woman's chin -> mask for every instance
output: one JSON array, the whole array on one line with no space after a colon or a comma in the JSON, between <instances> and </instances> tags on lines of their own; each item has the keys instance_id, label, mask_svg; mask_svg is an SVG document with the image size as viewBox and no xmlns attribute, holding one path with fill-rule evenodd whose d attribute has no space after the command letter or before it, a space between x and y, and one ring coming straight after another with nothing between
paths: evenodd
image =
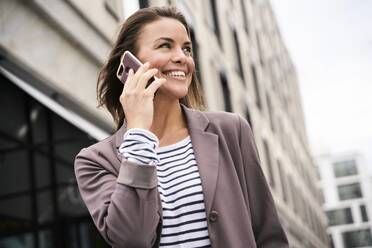
<instances>
[{"instance_id":1,"label":"woman's chin","mask_svg":"<svg viewBox=\"0 0 372 248\"><path fill-rule=\"evenodd\" d=\"M175 87L165 87L165 84L164 86L158 89L159 93L166 96L167 97L176 99L180 99L184 97L188 94L188 87L179 87L181 86Z\"/></svg>"}]
</instances>

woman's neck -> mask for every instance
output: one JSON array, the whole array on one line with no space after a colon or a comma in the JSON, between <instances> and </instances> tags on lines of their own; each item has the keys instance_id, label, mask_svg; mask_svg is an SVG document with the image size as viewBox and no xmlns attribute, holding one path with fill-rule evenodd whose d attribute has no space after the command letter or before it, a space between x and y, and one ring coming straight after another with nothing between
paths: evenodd
<instances>
[{"instance_id":1,"label":"woman's neck","mask_svg":"<svg viewBox=\"0 0 372 248\"><path fill-rule=\"evenodd\" d=\"M154 133L160 140L166 136L177 132L182 129L186 129L186 122L183 116L181 107L178 99L171 101L163 101L159 100L154 104L154 113L153 122L150 131Z\"/></svg>"}]
</instances>

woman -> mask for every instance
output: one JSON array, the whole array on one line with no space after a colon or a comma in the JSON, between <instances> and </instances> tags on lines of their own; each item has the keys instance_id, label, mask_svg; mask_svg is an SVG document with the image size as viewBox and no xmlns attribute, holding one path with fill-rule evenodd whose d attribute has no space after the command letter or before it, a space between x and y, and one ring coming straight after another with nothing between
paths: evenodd
<instances>
[{"instance_id":1,"label":"woman","mask_svg":"<svg viewBox=\"0 0 372 248\"><path fill-rule=\"evenodd\" d=\"M201 112L202 98L196 77L188 26L183 16L174 7L140 9L125 21L107 63L100 72L97 86L100 103L108 108L114 119L118 129L114 135L88 148L83 149L76 157L75 172L82 197L98 229L108 243L116 247L288 247L287 240L277 216L272 197L261 170L251 130L247 122L237 114L218 112ZM145 63L135 74L131 70L124 86L115 76L121 54L127 49ZM146 88L147 81L154 76L158 78Z\"/></svg>"}]
</instances>

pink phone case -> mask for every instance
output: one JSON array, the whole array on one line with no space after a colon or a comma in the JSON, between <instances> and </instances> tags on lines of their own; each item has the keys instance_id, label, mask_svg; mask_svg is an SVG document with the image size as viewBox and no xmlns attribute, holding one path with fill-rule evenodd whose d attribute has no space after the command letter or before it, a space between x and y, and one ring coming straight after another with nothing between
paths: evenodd
<instances>
[{"instance_id":1,"label":"pink phone case","mask_svg":"<svg viewBox=\"0 0 372 248\"><path fill-rule=\"evenodd\" d=\"M126 81L128 76L129 71L131 68L134 72L135 73L139 68L139 67L143 65L131 52L127 51L125 51L121 57L119 66L116 74L119 80L120 80L124 85ZM149 81L146 87L155 80L155 77L152 77Z\"/></svg>"}]
</instances>

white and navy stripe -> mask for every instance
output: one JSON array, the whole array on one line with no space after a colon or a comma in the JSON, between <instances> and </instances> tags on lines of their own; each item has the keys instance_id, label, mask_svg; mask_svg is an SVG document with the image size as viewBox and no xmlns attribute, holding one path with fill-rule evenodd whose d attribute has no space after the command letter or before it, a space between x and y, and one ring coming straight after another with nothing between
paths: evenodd
<instances>
[{"instance_id":1,"label":"white and navy stripe","mask_svg":"<svg viewBox=\"0 0 372 248\"><path fill-rule=\"evenodd\" d=\"M138 163L144 165L157 165L159 162L158 156L156 154L155 150L159 144L158 138L152 133L148 131L143 129L134 128L127 131L124 135L123 142L119 148L119 151L128 161Z\"/></svg>"},{"instance_id":2,"label":"white and navy stripe","mask_svg":"<svg viewBox=\"0 0 372 248\"><path fill-rule=\"evenodd\" d=\"M163 223L160 243L160 247L210 247L210 242L208 232L206 215L201 181L192 146L190 137L189 137L175 144L164 147L160 147L156 149L160 162L157 167L158 181L158 187L163 209Z\"/></svg>"},{"instance_id":3,"label":"white and navy stripe","mask_svg":"<svg viewBox=\"0 0 372 248\"><path fill-rule=\"evenodd\" d=\"M211 247L208 231L206 214L201 180L194 154L190 137L183 140L172 145L164 147L158 147L158 141L155 135L149 132L143 132L139 129L131 130L124 135L124 141L121 147L126 152L123 154L127 159L150 162L157 165L158 185L163 212L163 222L160 243L160 247ZM132 151L130 147L135 147L136 151ZM154 153L151 147L155 144ZM136 154L142 155L137 157ZM130 141L126 142L128 138ZM143 142L147 143L146 146Z\"/></svg>"}]
</instances>

